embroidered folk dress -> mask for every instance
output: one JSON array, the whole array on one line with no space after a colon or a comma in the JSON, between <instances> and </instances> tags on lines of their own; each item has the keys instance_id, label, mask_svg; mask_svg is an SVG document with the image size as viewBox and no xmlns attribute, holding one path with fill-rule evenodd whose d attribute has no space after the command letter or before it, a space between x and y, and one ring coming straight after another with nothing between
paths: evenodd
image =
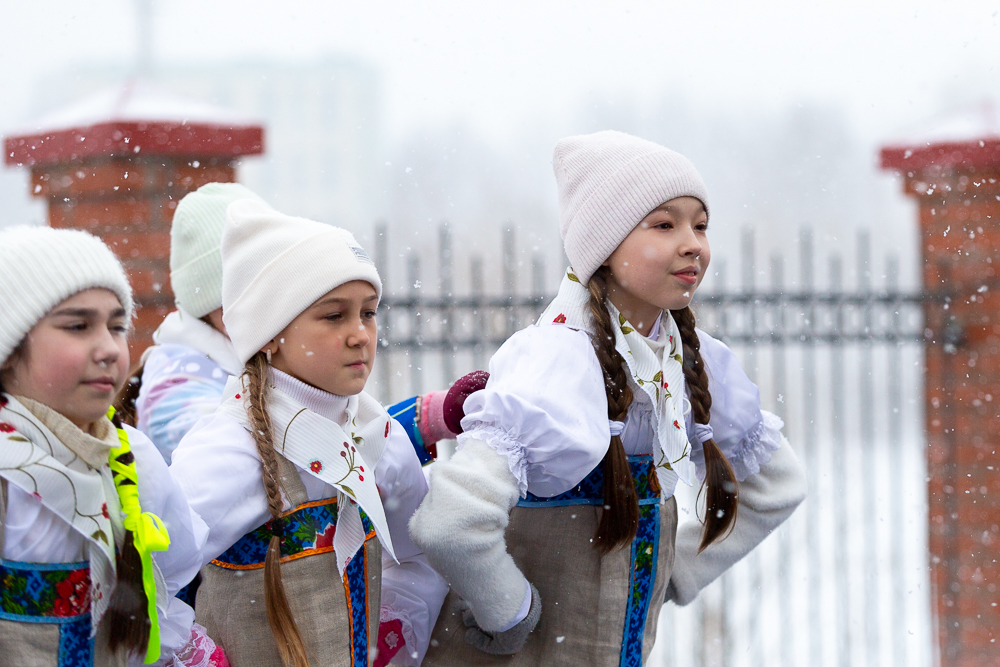
<instances>
[{"instance_id":1,"label":"embroidered folk dress","mask_svg":"<svg viewBox=\"0 0 1000 667\"><path fill-rule=\"evenodd\" d=\"M143 369L139 394L136 403L137 427L152 440L169 465L173 451L183 437L199 419L213 413L219 405L228 378L241 372L242 368L229 339L210 325L178 309L168 315L153 336L155 345L147 349L143 356Z\"/></svg>"},{"instance_id":2,"label":"embroidered folk dress","mask_svg":"<svg viewBox=\"0 0 1000 667\"><path fill-rule=\"evenodd\" d=\"M284 504L281 575L292 612L313 664L338 666L367 665L369 650L376 645L379 623L399 619L406 645L394 659L395 664L419 665L448 587L407 535L407 521L426 493L426 482L413 448L403 428L395 422L388 431L385 450L374 467L374 477L382 502L389 536L377 535L371 520L362 512L365 540L340 576L334 547L339 513L337 489L303 468L279 455ZM192 505L210 527L196 609L198 620L225 650L232 667L281 664L264 607L263 560L271 535L270 516L255 442L244 426L223 410L197 423L175 451L170 471L184 489ZM273 386L312 412L342 425L346 422L347 397L333 396L272 368ZM389 537L397 563L380 542Z\"/></svg>"},{"instance_id":3,"label":"embroidered folk dress","mask_svg":"<svg viewBox=\"0 0 1000 667\"><path fill-rule=\"evenodd\" d=\"M505 535L508 552L526 579L538 588L542 606L541 620L520 652L510 657L485 654L466 643L458 595L450 592L435 628L425 665L639 665L645 663L655 638L659 609L671 596L686 604L701 588L750 550L765 534L752 536L715 561L695 564L691 543L700 536L700 523L684 527L686 563L675 562L675 550L681 550L673 485L657 495L650 483L657 428L685 428L690 446L690 457L700 478L705 475L700 426L696 429L688 409L684 423L658 424L650 396L630 377L633 398L624 424L609 422L603 375L587 331L562 325L566 318L557 314L553 323L533 326L514 334L491 359L489 385L466 400L460 446L475 441L484 443L505 458L522 498L511 511ZM788 447L781 434L782 420L760 409L759 392L726 346L699 330L702 356L707 368L713 401L711 420L714 437L741 482L760 472L777 450ZM619 432L633 472L640 505L639 531L630 546L601 557L591 541L602 514L602 462L613 430ZM659 355L668 342L658 323L646 343ZM527 615L528 598L508 627ZM680 595L671 574L683 569ZM769 521L780 523L790 512L777 512ZM787 504L792 510L802 498L793 493Z\"/></svg>"},{"instance_id":4,"label":"embroidered folk dress","mask_svg":"<svg viewBox=\"0 0 1000 667\"><path fill-rule=\"evenodd\" d=\"M11 667L77 667L127 664L125 656L107 651L107 623L99 622L92 637L94 602L101 599L100 615L114 591L114 571L109 569L105 586L99 590L100 576L91 569L92 539L51 507L54 500L44 489L40 495L28 489L38 477L30 467L4 464L0 472L4 491L0 517L0 543L2 550L0 589L0 664ZM173 481L153 444L140 432L125 426L137 470L139 499L142 510L159 516L170 533L170 549L152 553L157 575L157 603L162 652L157 665L175 665L174 658L192 639L193 610L172 596L196 574L207 529L197 516L193 516L181 490ZM119 444L116 430L106 418L96 423L94 435L83 432L62 415L35 401L0 394L0 445L5 446L9 437L26 438L69 468L100 474L104 498L88 498L109 525L117 549L124 538L120 506L108 463L110 448ZM65 491L76 495L70 482ZM11 422L16 420L22 425L16 430Z\"/></svg>"}]
</instances>

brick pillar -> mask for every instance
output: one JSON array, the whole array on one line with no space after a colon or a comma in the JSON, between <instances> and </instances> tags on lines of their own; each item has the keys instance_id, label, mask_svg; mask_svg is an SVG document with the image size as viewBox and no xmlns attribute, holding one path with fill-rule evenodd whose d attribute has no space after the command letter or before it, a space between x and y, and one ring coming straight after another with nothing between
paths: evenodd
<instances>
[{"instance_id":1,"label":"brick pillar","mask_svg":"<svg viewBox=\"0 0 1000 667\"><path fill-rule=\"evenodd\" d=\"M995 666L1000 660L1000 566L996 563L1000 545L1000 359L1000 191L1000 139L883 148L882 167L902 173L905 193L918 201L924 289L932 298L925 307L927 331L925 391L928 453L929 550L933 608L941 666Z\"/></svg>"},{"instance_id":2,"label":"brick pillar","mask_svg":"<svg viewBox=\"0 0 1000 667\"><path fill-rule=\"evenodd\" d=\"M174 305L169 283L170 224L176 204L185 194L211 181L236 181L235 159L243 155L261 154L263 150L263 128L257 125L225 122L188 122L182 106L172 99L169 107L177 120L149 119L129 112L129 107L149 108L148 100L141 99L142 92L127 86L123 93L130 96L124 105L120 95L104 118L88 118L84 124L52 130L43 128L30 134L5 138L5 160L8 165L30 166L32 195L46 199L51 227L84 229L102 238L123 261L133 288L138 309L131 349L133 362L151 342L151 334ZM204 116L205 106L196 104L196 110Z\"/></svg>"}]
</instances>

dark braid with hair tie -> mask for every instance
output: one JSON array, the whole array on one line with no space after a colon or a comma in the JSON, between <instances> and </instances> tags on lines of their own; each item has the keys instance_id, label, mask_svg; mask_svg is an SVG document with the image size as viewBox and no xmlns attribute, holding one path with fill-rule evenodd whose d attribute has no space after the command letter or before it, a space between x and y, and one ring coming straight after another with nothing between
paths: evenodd
<instances>
[{"instance_id":1,"label":"dark braid with hair tie","mask_svg":"<svg viewBox=\"0 0 1000 667\"><path fill-rule=\"evenodd\" d=\"M738 485L732 467L713 439L703 442L706 476L701 491L706 492L706 515L699 553L714 542L723 538L733 529L738 507ZM696 322L694 314L690 307L670 312L678 327L683 348L683 368L686 386L690 397L693 416L696 423L708 425L710 421L712 402L708 378L700 351L700 342L695 328Z\"/></svg>"},{"instance_id":2,"label":"dark braid with hair tie","mask_svg":"<svg viewBox=\"0 0 1000 667\"><path fill-rule=\"evenodd\" d=\"M283 506L283 501L279 484L279 467L273 441L273 427L267 407L269 399L268 373L269 367L265 353L257 352L247 363L243 374L249 406L248 417L263 469L262 480L267 494L268 506L271 516L271 537L266 554L264 572L265 604L268 621L283 663L292 667L310 667L306 648L290 608L281 577L280 546L284 530L281 517Z\"/></svg>"},{"instance_id":3,"label":"dark braid with hair tie","mask_svg":"<svg viewBox=\"0 0 1000 667\"><path fill-rule=\"evenodd\" d=\"M594 546L604 554L631 543L637 531L639 518L638 498L628 461L620 436L611 436L608 450L602 462L604 476L603 487L604 508L594 539ZM625 361L615 347L615 325L606 306L608 269L602 266L591 278L588 284L590 295L588 304L594 325L594 332L590 338L603 372L608 405L608 418L613 421L625 421L633 397L625 367Z\"/></svg>"}]
</instances>

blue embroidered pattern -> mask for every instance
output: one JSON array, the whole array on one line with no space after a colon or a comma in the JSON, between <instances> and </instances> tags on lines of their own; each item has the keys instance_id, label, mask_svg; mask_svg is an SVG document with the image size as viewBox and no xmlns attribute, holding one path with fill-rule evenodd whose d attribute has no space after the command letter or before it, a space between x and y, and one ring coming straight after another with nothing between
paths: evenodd
<instances>
[{"instance_id":1,"label":"blue embroidered pattern","mask_svg":"<svg viewBox=\"0 0 1000 667\"><path fill-rule=\"evenodd\" d=\"M332 551L337 518L336 498L306 503L284 514L281 519L284 537L281 543L281 561L285 562L310 555ZM244 536L217 558L213 560L212 564L229 569L256 569L263 568L271 535L272 519Z\"/></svg>"},{"instance_id":2,"label":"blue embroidered pattern","mask_svg":"<svg viewBox=\"0 0 1000 667\"><path fill-rule=\"evenodd\" d=\"M355 557L348 563L344 573L344 583L346 596L349 604L351 620L352 665L359 667L368 667L368 620L367 587L368 553L367 549L364 545ZM373 531L372 524L366 515L361 511L362 521L367 534L371 535Z\"/></svg>"},{"instance_id":3,"label":"blue embroidered pattern","mask_svg":"<svg viewBox=\"0 0 1000 667\"><path fill-rule=\"evenodd\" d=\"M88 563L25 563L0 559L0 618L17 622L59 624L58 667L93 667L94 642L91 637L90 580Z\"/></svg>"},{"instance_id":4,"label":"blue embroidered pattern","mask_svg":"<svg viewBox=\"0 0 1000 667\"><path fill-rule=\"evenodd\" d=\"M651 456L629 456L628 460L635 485L639 504L639 524L631 548L632 569L630 578L621 649L620 667L639 667L642 661L643 647L643 636L656 572L659 543L660 518L659 493L654 491L650 483L650 476L655 474ZM519 507L534 508L576 505L599 505L603 503L603 467L599 464L580 484L566 492L550 498L541 498L530 493L518 503Z\"/></svg>"},{"instance_id":5,"label":"blue embroidered pattern","mask_svg":"<svg viewBox=\"0 0 1000 667\"><path fill-rule=\"evenodd\" d=\"M91 636L92 625L89 612L84 617L72 622L63 624L60 628L59 641L59 654L58 667L92 667L93 663L94 640Z\"/></svg>"}]
</instances>

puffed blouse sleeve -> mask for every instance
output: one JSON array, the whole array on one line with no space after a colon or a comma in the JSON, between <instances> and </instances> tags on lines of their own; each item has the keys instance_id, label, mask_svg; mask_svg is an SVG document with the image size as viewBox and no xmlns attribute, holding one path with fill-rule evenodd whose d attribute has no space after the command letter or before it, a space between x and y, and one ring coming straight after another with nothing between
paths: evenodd
<instances>
[{"instance_id":1,"label":"puffed blouse sleeve","mask_svg":"<svg viewBox=\"0 0 1000 667\"><path fill-rule=\"evenodd\" d=\"M772 413L761 410L759 389L746 374L733 352L724 344L703 331L697 330L701 346L700 351L707 371L712 402L710 423L714 440L729 461L739 482L758 473L761 465L770 462L772 452L780 448L782 420ZM704 478L704 457L702 445L696 435L690 412L687 420L688 434L692 444L692 459L696 464L699 477Z\"/></svg>"},{"instance_id":2,"label":"puffed blouse sleeve","mask_svg":"<svg viewBox=\"0 0 1000 667\"><path fill-rule=\"evenodd\" d=\"M518 481L522 498L527 492L543 497L558 495L574 487L601 462L610 441L606 394L601 369L587 333L562 325L535 325L518 332L508 339L492 358L489 365L490 378L485 389L471 394L464 404L463 433L458 438L460 444L471 439L482 441L506 458L511 472Z\"/></svg>"}]
</instances>

